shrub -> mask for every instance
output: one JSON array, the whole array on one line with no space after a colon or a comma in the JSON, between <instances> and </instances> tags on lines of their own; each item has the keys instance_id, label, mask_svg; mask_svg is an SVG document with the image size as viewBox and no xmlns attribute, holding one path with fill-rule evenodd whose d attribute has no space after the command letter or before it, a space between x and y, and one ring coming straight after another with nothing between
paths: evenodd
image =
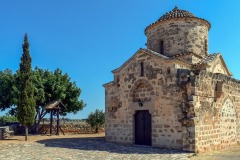
<instances>
[{"instance_id":1,"label":"shrub","mask_svg":"<svg viewBox=\"0 0 240 160\"><path fill-rule=\"evenodd\" d=\"M97 133L99 132L99 128L104 125L105 121L104 114L105 113L101 110L96 109L95 112L91 112L88 117L86 121L86 122L90 124L92 128L95 128L95 132Z\"/></svg>"},{"instance_id":2,"label":"shrub","mask_svg":"<svg viewBox=\"0 0 240 160\"><path fill-rule=\"evenodd\" d=\"M8 124L9 123L18 122L17 118L14 116L0 116L0 126L3 126Z\"/></svg>"}]
</instances>

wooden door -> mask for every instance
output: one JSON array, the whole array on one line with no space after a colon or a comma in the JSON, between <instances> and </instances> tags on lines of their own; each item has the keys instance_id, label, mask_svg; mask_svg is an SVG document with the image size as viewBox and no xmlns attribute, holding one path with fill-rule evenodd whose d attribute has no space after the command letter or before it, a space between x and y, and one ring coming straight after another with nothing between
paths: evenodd
<instances>
[{"instance_id":1,"label":"wooden door","mask_svg":"<svg viewBox=\"0 0 240 160\"><path fill-rule=\"evenodd\" d=\"M143 110L141 111L137 111L135 115L135 144L142 145L147 145L151 146L151 136L152 138L151 129L151 115L148 110Z\"/></svg>"}]
</instances>

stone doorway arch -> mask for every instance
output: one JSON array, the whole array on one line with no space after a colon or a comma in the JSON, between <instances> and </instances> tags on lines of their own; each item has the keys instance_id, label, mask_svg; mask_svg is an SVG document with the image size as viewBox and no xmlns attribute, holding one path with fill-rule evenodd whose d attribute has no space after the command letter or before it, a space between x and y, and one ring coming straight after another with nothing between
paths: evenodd
<instances>
[{"instance_id":1,"label":"stone doorway arch","mask_svg":"<svg viewBox=\"0 0 240 160\"><path fill-rule=\"evenodd\" d=\"M151 84L148 80L142 79L140 79L136 81L130 91L130 97L132 98L132 102L140 102L138 101L144 102L148 102L152 100L152 96L154 95L154 90Z\"/></svg>"}]
</instances>

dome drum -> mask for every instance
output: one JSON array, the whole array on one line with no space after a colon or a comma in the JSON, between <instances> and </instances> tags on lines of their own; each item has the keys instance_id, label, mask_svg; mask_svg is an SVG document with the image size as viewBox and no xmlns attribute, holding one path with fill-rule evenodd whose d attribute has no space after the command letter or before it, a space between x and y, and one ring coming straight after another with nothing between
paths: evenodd
<instances>
[{"instance_id":1,"label":"dome drum","mask_svg":"<svg viewBox=\"0 0 240 160\"><path fill-rule=\"evenodd\" d=\"M145 33L147 37L147 48L154 51L165 55L170 57L179 54L187 53L191 52L196 54L200 57L205 57L208 53L208 31L210 27L210 23L208 21L195 17L192 13L176 8L161 17L160 17L158 21L146 28Z\"/></svg>"}]
</instances>

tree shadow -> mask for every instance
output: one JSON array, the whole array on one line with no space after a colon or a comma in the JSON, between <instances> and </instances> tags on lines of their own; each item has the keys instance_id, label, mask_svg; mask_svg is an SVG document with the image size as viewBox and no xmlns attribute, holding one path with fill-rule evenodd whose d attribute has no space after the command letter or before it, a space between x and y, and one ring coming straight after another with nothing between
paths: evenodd
<instances>
[{"instance_id":1,"label":"tree shadow","mask_svg":"<svg viewBox=\"0 0 240 160\"><path fill-rule=\"evenodd\" d=\"M93 138L63 138L49 139L36 141L37 143L44 144L46 148L47 147L57 147L62 148L75 149L91 151L103 151L112 153L125 154L185 154L190 152L186 152L178 150L174 150L157 148L146 146L142 146L126 144L122 144L109 142L106 142L104 137L95 137Z\"/></svg>"},{"instance_id":2,"label":"tree shadow","mask_svg":"<svg viewBox=\"0 0 240 160\"><path fill-rule=\"evenodd\" d=\"M6 139L1 140L2 142L7 141L16 141L20 139L14 138L8 138Z\"/></svg>"}]
</instances>

